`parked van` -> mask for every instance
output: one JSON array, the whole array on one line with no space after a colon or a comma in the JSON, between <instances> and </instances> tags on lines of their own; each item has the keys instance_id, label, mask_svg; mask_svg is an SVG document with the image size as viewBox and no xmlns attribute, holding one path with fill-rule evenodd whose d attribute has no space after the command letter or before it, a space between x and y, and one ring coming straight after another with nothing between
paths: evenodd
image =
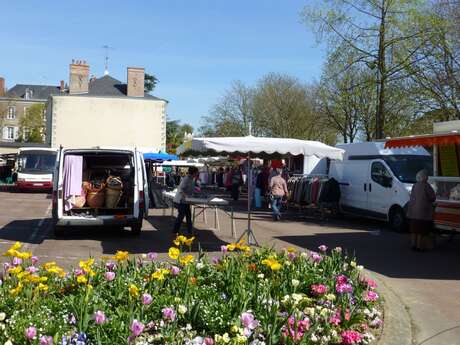
<instances>
[{"instance_id":1,"label":"parked van","mask_svg":"<svg viewBox=\"0 0 460 345\"><path fill-rule=\"evenodd\" d=\"M51 191L52 187L52 179L56 161L56 154L57 150L52 148L31 147L27 148L26 147L18 149L17 164L14 180L18 191L41 190Z\"/></svg>"},{"instance_id":2,"label":"parked van","mask_svg":"<svg viewBox=\"0 0 460 345\"><path fill-rule=\"evenodd\" d=\"M384 149L384 142L366 142L340 145L336 146L345 150L343 161L331 161L329 176L335 178L341 186L341 194L340 207L343 212L373 218L385 220L389 222L392 228L398 231L403 231L406 226L406 210L412 187L416 180L416 173L425 168L432 175L433 163L430 153L421 147L398 149Z\"/></svg>"},{"instance_id":3,"label":"parked van","mask_svg":"<svg viewBox=\"0 0 460 345\"><path fill-rule=\"evenodd\" d=\"M148 180L142 153L134 149L93 148L89 149L62 149L58 151L53 190L53 217L56 235L64 232L64 228L70 226L109 226L120 227L129 226L134 234L140 234L143 219L148 216L149 203ZM82 183L82 190L89 191L93 188L101 188L98 196L96 192L88 192L84 198L71 199L67 190L72 178L71 164L66 164L66 158L78 161L77 170L74 174L77 180L76 184ZM111 191L109 187L105 187L109 181L114 181L120 185ZM89 200L91 194L101 200Z\"/></svg>"}]
</instances>

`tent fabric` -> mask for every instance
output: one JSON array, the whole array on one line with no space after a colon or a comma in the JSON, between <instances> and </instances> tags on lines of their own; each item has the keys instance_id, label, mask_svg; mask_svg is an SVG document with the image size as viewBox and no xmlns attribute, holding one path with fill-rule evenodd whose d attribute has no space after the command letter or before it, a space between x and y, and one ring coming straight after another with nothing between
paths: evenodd
<instances>
[{"instance_id":1,"label":"tent fabric","mask_svg":"<svg viewBox=\"0 0 460 345\"><path fill-rule=\"evenodd\" d=\"M398 148L405 147L422 146L445 145L456 144L460 144L460 133L449 133L447 134L438 134L424 135L404 137L391 139L387 140L385 144L385 148Z\"/></svg>"},{"instance_id":2,"label":"tent fabric","mask_svg":"<svg viewBox=\"0 0 460 345\"><path fill-rule=\"evenodd\" d=\"M143 154L144 158L144 160L159 161L177 160L179 159L178 156L175 155L162 152L155 153L149 152Z\"/></svg>"},{"instance_id":3,"label":"tent fabric","mask_svg":"<svg viewBox=\"0 0 460 345\"><path fill-rule=\"evenodd\" d=\"M316 156L320 158L327 158L341 160L343 159L344 150L338 148L332 147L320 142L286 138L270 138L247 136L248 137L194 138L192 141L192 151L202 152L211 151L222 153L270 155L293 155Z\"/></svg>"}]
</instances>

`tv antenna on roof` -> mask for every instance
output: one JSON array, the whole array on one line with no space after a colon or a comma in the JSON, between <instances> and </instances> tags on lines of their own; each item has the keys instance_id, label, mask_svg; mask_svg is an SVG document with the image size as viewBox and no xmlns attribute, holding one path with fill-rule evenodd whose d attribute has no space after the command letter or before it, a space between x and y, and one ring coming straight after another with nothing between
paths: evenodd
<instances>
[{"instance_id":1,"label":"tv antenna on roof","mask_svg":"<svg viewBox=\"0 0 460 345\"><path fill-rule=\"evenodd\" d=\"M104 75L109 75L108 67L109 55L109 50L113 50L115 48L108 46L110 45L103 45L102 47L105 51L105 64Z\"/></svg>"}]
</instances>

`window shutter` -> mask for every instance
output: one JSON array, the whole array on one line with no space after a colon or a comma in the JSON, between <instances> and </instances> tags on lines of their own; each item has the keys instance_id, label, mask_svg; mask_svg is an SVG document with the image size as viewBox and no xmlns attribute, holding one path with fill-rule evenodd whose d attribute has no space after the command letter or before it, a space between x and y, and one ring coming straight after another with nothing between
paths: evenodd
<instances>
[{"instance_id":1,"label":"window shutter","mask_svg":"<svg viewBox=\"0 0 460 345\"><path fill-rule=\"evenodd\" d=\"M5 140L9 139L8 138L8 129L6 126L2 128L2 138Z\"/></svg>"},{"instance_id":2,"label":"window shutter","mask_svg":"<svg viewBox=\"0 0 460 345\"><path fill-rule=\"evenodd\" d=\"M18 139L19 135L19 129L18 127L14 127L14 139Z\"/></svg>"}]
</instances>

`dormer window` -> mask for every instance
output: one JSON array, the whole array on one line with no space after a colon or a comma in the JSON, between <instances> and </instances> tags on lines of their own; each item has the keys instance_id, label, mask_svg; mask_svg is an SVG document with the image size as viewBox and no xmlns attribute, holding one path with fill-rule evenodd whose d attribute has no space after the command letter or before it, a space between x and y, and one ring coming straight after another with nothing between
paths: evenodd
<instances>
[{"instance_id":1,"label":"dormer window","mask_svg":"<svg viewBox=\"0 0 460 345\"><path fill-rule=\"evenodd\" d=\"M25 99L27 100L31 99L33 94L33 90L28 88L26 88L25 93Z\"/></svg>"}]
</instances>

